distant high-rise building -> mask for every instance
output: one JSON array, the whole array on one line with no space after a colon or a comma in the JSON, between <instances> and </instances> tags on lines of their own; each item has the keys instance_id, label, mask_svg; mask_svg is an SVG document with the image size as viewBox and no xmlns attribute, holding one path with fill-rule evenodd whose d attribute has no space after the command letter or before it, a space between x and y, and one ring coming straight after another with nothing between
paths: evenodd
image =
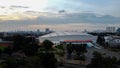
<instances>
[{"instance_id":1,"label":"distant high-rise building","mask_svg":"<svg viewBox=\"0 0 120 68\"><path fill-rule=\"evenodd\" d=\"M50 30L51 29L47 28L46 27L45 32L49 33L47 32L50 32Z\"/></svg>"},{"instance_id":2,"label":"distant high-rise building","mask_svg":"<svg viewBox=\"0 0 120 68\"><path fill-rule=\"evenodd\" d=\"M86 33L87 31L85 28L83 32Z\"/></svg>"},{"instance_id":3,"label":"distant high-rise building","mask_svg":"<svg viewBox=\"0 0 120 68\"><path fill-rule=\"evenodd\" d=\"M120 33L120 28L118 28L117 31L117 33Z\"/></svg>"},{"instance_id":4,"label":"distant high-rise building","mask_svg":"<svg viewBox=\"0 0 120 68\"><path fill-rule=\"evenodd\" d=\"M37 29L37 34L39 35L41 33L39 29Z\"/></svg>"},{"instance_id":5,"label":"distant high-rise building","mask_svg":"<svg viewBox=\"0 0 120 68\"><path fill-rule=\"evenodd\" d=\"M112 33L116 32L116 28L114 27L106 27L106 32L111 32Z\"/></svg>"},{"instance_id":6,"label":"distant high-rise building","mask_svg":"<svg viewBox=\"0 0 120 68\"><path fill-rule=\"evenodd\" d=\"M40 31L41 30L37 29L37 33L40 33Z\"/></svg>"},{"instance_id":7,"label":"distant high-rise building","mask_svg":"<svg viewBox=\"0 0 120 68\"><path fill-rule=\"evenodd\" d=\"M4 37L8 36L7 32L3 32L3 35Z\"/></svg>"}]
</instances>

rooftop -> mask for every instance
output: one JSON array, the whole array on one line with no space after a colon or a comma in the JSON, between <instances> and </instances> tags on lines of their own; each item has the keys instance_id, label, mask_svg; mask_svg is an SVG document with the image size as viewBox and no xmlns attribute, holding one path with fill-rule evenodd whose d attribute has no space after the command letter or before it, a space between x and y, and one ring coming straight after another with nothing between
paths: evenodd
<instances>
[{"instance_id":1,"label":"rooftop","mask_svg":"<svg viewBox=\"0 0 120 68\"><path fill-rule=\"evenodd\" d=\"M58 36L62 36L75 35L90 35L86 33L76 32L69 32L65 31L67 32L56 32L42 36L40 37L53 37Z\"/></svg>"},{"instance_id":2,"label":"rooftop","mask_svg":"<svg viewBox=\"0 0 120 68\"><path fill-rule=\"evenodd\" d=\"M53 42L58 42L66 40L70 40L68 41L72 40L70 41L74 40L77 40L82 41L89 40L96 41L97 37L86 33L76 32L55 32L53 33L39 37L40 42L41 42L47 39L52 41Z\"/></svg>"},{"instance_id":3,"label":"rooftop","mask_svg":"<svg viewBox=\"0 0 120 68\"><path fill-rule=\"evenodd\" d=\"M62 41L65 42L69 43L68 42L70 43L79 42L77 43L82 42L92 42L92 40L66 40Z\"/></svg>"}]
</instances>

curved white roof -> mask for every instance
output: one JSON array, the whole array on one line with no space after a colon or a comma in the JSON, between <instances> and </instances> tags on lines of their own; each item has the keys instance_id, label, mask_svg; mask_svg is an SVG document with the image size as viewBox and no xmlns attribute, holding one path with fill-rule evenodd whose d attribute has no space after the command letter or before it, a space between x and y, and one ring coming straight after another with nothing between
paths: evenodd
<instances>
[{"instance_id":1,"label":"curved white roof","mask_svg":"<svg viewBox=\"0 0 120 68\"><path fill-rule=\"evenodd\" d=\"M58 42L66 40L91 40L96 41L96 36L91 35L86 33L76 32L55 32L53 33L39 37L40 41L42 41L46 39L51 40L53 42Z\"/></svg>"},{"instance_id":2,"label":"curved white roof","mask_svg":"<svg viewBox=\"0 0 120 68\"><path fill-rule=\"evenodd\" d=\"M90 35L86 33L76 32L56 32L49 34L48 34L40 37L53 37L58 36L62 36L75 35Z\"/></svg>"}]
</instances>

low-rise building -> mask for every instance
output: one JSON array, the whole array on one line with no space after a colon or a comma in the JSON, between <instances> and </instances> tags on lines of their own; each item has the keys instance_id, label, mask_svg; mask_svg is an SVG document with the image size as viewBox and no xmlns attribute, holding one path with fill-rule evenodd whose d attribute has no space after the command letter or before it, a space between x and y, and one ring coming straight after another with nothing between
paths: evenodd
<instances>
[{"instance_id":1,"label":"low-rise building","mask_svg":"<svg viewBox=\"0 0 120 68\"><path fill-rule=\"evenodd\" d=\"M0 51L5 51L3 50L7 47L12 47L13 46L13 42L9 41L0 41Z\"/></svg>"},{"instance_id":2,"label":"low-rise building","mask_svg":"<svg viewBox=\"0 0 120 68\"><path fill-rule=\"evenodd\" d=\"M106 27L106 32L108 32L112 33L116 32L116 28L114 27Z\"/></svg>"},{"instance_id":3,"label":"low-rise building","mask_svg":"<svg viewBox=\"0 0 120 68\"><path fill-rule=\"evenodd\" d=\"M111 47L120 47L120 36L110 36L106 37L106 43Z\"/></svg>"}]
</instances>

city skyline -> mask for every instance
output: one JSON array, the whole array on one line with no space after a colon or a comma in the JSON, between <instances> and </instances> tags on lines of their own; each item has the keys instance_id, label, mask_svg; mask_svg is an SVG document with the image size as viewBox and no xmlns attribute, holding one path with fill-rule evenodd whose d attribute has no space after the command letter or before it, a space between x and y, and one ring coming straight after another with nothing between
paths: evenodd
<instances>
[{"instance_id":1,"label":"city skyline","mask_svg":"<svg viewBox=\"0 0 120 68\"><path fill-rule=\"evenodd\" d=\"M120 16L119 12L120 12L119 6L120 2L119 0L82 0L45 0L18 0L0 0L0 31L20 30L34 30L39 29L44 30L45 28L49 28L56 31L73 30L79 30L83 31L84 29L91 30L95 30L102 29L102 30L109 26L118 27L120 27Z\"/></svg>"}]
</instances>

